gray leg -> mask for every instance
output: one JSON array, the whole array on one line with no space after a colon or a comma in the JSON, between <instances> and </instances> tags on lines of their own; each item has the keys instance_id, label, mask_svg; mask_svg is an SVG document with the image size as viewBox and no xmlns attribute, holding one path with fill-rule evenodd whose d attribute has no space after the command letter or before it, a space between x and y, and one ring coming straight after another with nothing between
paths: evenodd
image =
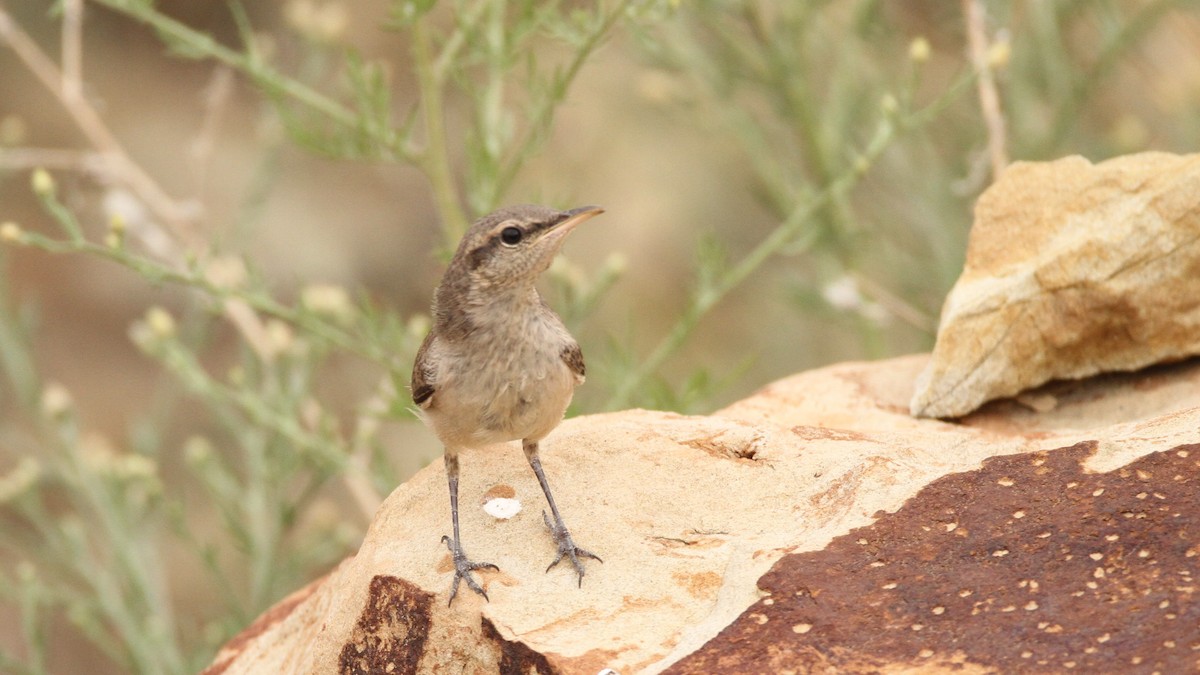
<instances>
[{"instance_id":1,"label":"gray leg","mask_svg":"<svg viewBox=\"0 0 1200 675\"><path fill-rule=\"evenodd\" d=\"M452 604L457 592L460 580L465 581L469 588L482 596L487 600L488 596L482 587L475 581L469 572L479 569L499 569L496 565L489 563L479 563L468 560L461 546L458 507L458 478L459 468L457 456L446 452L445 461L450 495L453 535L453 539L446 536L442 536L442 542L446 544L452 555L455 567L455 574L448 604Z\"/></svg>"},{"instance_id":2,"label":"gray leg","mask_svg":"<svg viewBox=\"0 0 1200 675\"><path fill-rule=\"evenodd\" d=\"M543 510L543 518L546 525L551 532L557 546L557 556L547 568L547 572L557 564L565 557L569 557L578 575L578 582L580 587L585 571L578 557L587 557L603 562L597 555L576 546L563 520L553 497L538 456L538 441L524 440L523 445L524 451L544 493L554 518L553 524Z\"/></svg>"}]
</instances>

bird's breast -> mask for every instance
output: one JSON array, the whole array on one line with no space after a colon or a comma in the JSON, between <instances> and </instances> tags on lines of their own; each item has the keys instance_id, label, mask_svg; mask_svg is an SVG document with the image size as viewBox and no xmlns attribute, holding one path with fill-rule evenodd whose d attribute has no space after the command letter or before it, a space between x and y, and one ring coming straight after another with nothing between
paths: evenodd
<instances>
[{"instance_id":1,"label":"bird's breast","mask_svg":"<svg viewBox=\"0 0 1200 675\"><path fill-rule=\"evenodd\" d=\"M427 418L444 442L468 447L520 439L541 439L560 422L573 396L575 377L561 357L562 351L571 339L555 316L553 322L525 321L520 331L478 331L469 339L445 345L439 357L436 403L427 413Z\"/></svg>"}]
</instances>

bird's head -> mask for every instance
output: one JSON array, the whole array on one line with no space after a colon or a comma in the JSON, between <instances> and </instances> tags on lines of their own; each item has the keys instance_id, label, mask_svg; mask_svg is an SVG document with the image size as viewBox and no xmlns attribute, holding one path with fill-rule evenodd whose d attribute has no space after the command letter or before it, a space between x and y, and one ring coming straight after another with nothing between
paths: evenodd
<instances>
[{"instance_id":1,"label":"bird's head","mask_svg":"<svg viewBox=\"0 0 1200 675\"><path fill-rule=\"evenodd\" d=\"M451 263L451 268L457 273L469 278L474 288L497 288L531 284L549 267L568 234L580 223L604 211L601 207L589 206L563 211L536 205L519 205L504 208L491 213L474 222L464 236Z\"/></svg>"}]
</instances>

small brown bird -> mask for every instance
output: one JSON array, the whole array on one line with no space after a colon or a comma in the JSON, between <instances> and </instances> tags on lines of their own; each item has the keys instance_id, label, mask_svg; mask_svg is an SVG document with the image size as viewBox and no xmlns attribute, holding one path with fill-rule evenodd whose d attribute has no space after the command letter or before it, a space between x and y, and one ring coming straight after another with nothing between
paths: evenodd
<instances>
[{"instance_id":1,"label":"small brown bird","mask_svg":"<svg viewBox=\"0 0 1200 675\"><path fill-rule=\"evenodd\" d=\"M453 537L441 538L451 552L456 570L450 594L452 604L461 580L486 599L486 593L470 572L496 565L470 561L461 546L458 507L459 451L519 439L549 505L554 523L543 510L543 518L557 545L557 555L546 572L566 557L573 563L580 585L585 572L579 557L600 558L574 544L552 495L539 458L539 441L560 423L576 386L584 382L585 368L581 348L535 288L535 281L550 265L569 233L580 223L604 211L592 205L563 212L534 204L503 208L479 219L467 230L435 293L433 308L434 324L417 353L411 384L413 399L426 423L442 441L450 494Z\"/></svg>"}]
</instances>

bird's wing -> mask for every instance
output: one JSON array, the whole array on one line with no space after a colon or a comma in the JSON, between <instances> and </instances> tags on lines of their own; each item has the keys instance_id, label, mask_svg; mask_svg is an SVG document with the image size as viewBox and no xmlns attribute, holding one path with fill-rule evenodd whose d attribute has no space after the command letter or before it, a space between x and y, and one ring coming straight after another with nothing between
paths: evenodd
<instances>
[{"instance_id":1,"label":"bird's wing","mask_svg":"<svg viewBox=\"0 0 1200 675\"><path fill-rule=\"evenodd\" d=\"M582 351L578 344L572 341L564 347L561 353L561 357L571 371L574 373L577 384L582 384L585 379L585 364Z\"/></svg>"},{"instance_id":2,"label":"bird's wing","mask_svg":"<svg viewBox=\"0 0 1200 675\"><path fill-rule=\"evenodd\" d=\"M432 332L425 338L416 355L410 386L414 403L421 408L427 408L432 403L431 399L435 391L436 373L429 353L435 337Z\"/></svg>"}]
</instances>

